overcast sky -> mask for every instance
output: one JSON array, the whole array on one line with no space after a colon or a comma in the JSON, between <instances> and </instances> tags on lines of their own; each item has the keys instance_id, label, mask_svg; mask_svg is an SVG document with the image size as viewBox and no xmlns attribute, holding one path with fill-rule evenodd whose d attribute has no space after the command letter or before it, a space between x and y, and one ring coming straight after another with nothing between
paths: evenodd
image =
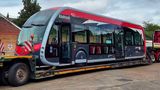
<instances>
[{"instance_id":1,"label":"overcast sky","mask_svg":"<svg viewBox=\"0 0 160 90\"><path fill-rule=\"evenodd\" d=\"M83 10L84 11L88 11L94 13L103 15L111 17L116 18L134 23L141 24L141 26L144 21L149 21L160 25L160 0L38 0L38 2L42 8L42 10L45 9L53 7L66 6L72 7ZM8 12L10 16L15 18L18 17L18 12L23 8L22 1L23 0L0 0L0 13L6 16Z\"/></svg>"}]
</instances>

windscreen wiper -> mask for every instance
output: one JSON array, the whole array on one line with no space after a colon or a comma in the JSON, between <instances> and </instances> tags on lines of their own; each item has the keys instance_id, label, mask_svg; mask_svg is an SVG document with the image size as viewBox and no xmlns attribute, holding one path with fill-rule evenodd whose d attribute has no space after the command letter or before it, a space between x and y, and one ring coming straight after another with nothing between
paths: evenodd
<instances>
[{"instance_id":1,"label":"windscreen wiper","mask_svg":"<svg viewBox=\"0 0 160 90\"><path fill-rule=\"evenodd\" d=\"M21 26L24 28L31 28L33 26Z\"/></svg>"},{"instance_id":2,"label":"windscreen wiper","mask_svg":"<svg viewBox=\"0 0 160 90\"><path fill-rule=\"evenodd\" d=\"M43 24L36 24L32 23L31 25L36 26L46 26Z\"/></svg>"}]
</instances>

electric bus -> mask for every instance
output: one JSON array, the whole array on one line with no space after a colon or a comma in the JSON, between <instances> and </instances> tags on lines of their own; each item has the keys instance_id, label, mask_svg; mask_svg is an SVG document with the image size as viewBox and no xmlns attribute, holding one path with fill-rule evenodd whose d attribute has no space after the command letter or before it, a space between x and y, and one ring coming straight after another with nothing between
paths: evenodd
<instances>
[{"instance_id":1,"label":"electric bus","mask_svg":"<svg viewBox=\"0 0 160 90\"><path fill-rule=\"evenodd\" d=\"M145 38L142 27L138 25L122 21L107 17L97 15L86 12L80 11L75 9L65 8L51 8L53 9L44 10L37 13L30 17L23 26L22 30L20 33L18 40L17 47L16 51L17 55L26 55L33 54L39 57L38 64L44 64L56 66L63 66L77 64L84 64L101 62L114 61L124 60L137 59L141 59L145 58ZM29 41L32 34L34 35L33 42L34 52L30 52L23 46L25 41Z\"/></svg>"},{"instance_id":2,"label":"electric bus","mask_svg":"<svg viewBox=\"0 0 160 90\"><path fill-rule=\"evenodd\" d=\"M73 72L89 70L96 69L94 68L83 68L88 66L101 65L112 63L117 64L120 62L125 62L124 65L131 65L139 63L140 65L144 61L146 61L146 45L144 32L143 28L139 25L120 20L104 16L98 15L83 11L67 7L59 7L40 11L31 16L24 24L18 38L16 49L16 55L18 56L6 57L0 58L0 68L5 68L4 74L8 74L4 76L1 72L2 80L7 80L11 85L16 86L23 85L30 78L36 79L40 77L48 77L48 75L54 76L55 75ZM53 67L55 68L48 68L38 76L36 71L41 69L38 69L46 66ZM72 69L66 69L69 67L73 68L72 71L67 71ZM77 66L82 67L78 70L76 70ZM100 66L99 68L106 68L106 66ZM139 61L135 63L129 63L135 61ZM61 70L58 71L59 67ZM45 69L43 68L41 71Z\"/></svg>"}]
</instances>

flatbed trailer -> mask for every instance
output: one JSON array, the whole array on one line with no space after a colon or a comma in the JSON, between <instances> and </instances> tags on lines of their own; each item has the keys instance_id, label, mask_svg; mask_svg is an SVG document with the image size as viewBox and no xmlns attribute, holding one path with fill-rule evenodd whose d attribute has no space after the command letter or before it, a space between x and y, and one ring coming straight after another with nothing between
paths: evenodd
<instances>
[{"instance_id":1,"label":"flatbed trailer","mask_svg":"<svg viewBox=\"0 0 160 90\"><path fill-rule=\"evenodd\" d=\"M9 84L13 86L20 86L9 82L13 80L9 80L11 75L9 75L11 71L10 70L14 65L22 63L25 63L29 69L29 74L30 74L28 78L31 79L40 79L44 78L53 77L58 75L62 75L66 74L73 73L81 72L94 70L107 69L117 68L121 67L125 67L129 66L138 65L151 64L150 61L139 59L141 60L135 59L137 60L124 61L108 63L92 65L82 66L76 66L65 68L67 67L61 68L57 68L53 66L36 66L36 59L34 57L30 56L8 56L4 57L1 57L0 60L0 69L1 73L0 78L0 82L5 84ZM17 61L17 60L21 60L22 61Z\"/></svg>"}]
</instances>

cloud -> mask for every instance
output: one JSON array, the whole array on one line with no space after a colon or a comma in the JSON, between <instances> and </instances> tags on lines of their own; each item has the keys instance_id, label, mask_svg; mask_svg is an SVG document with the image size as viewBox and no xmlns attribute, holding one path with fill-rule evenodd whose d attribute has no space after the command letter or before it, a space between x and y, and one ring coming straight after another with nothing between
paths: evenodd
<instances>
[{"instance_id":1,"label":"cloud","mask_svg":"<svg viewBox=\"0 0 160 90\"><path fill-rule=\"evenodd\" d=\"M101 14L99 13L104 13L105 9L107 5L107 2L110 0L99 0L101 1L97 0L44 0L46 1L42 0L39 0L40 4L43 8L44 9L55 7L60 7L64 6L71 7L78 9L79 9L91 12L97 13Z\"/></svg>"},{"instance_id":2,"label":"cloud","mask_svg":"<svg viewBox=\"0 0 160 90\"><path fill-rule=\"evenodd\" d=\"M160 12L158 8L156 8L160 6L160 1L158 0L137 0L139 1L131 0L109 0L111 1L107 3L109 3L106 9L107 12L103 15L109 16L120 19L134 23L141 24L141 26L144 21L151 21L149 22L160 24L160 21L157 21L158 17L156 16L160 15Z\"/></svg>"},{"instance_id":3,"label":"cloud","mask_svg":"<svg viewBox=\"0 0 160 90\"><path fill-rule=\"evenodd\" d=\"M42 5L42 9L44 9L56 7L60 7L66 5L64 4L73 3L77 3L81 0L38 0L38 1L40 5L41 7Z\"/></svg>"},{"instance_id":4,"label":"cloud","mask_svg":"<svg viewBox=\"0 0 160 90\"><path fill-rule=\"evenodd\" d=\"M1 13L5 16L7 16L7 13L9 13L10 17L15 18L16 18L20 15L17 13L21 11L20 10L24 7L22 6L13 6L15 7L10 8L12 7L4 7L0 9L0 13Z\"/></svg>"},{"instance_id":5,"label":"cloud","mask_svg":"<svg viewBox=\"0 0 160 90\"><path fill-rule=\"evenodd\" d=\"M85 11L98 14L107 16L123 20L128 21L134 23L141 24L145 21L149 21L158 24L160 24L160 11L159 9L160 5L160 1L158 0L37 0L40 5L42 8L42 10L45 9L54 7L67 6L71 7ZM23 8L21 0L0 0L0 13L1 13L5 15L9 12L11 17L16 17L18 16L18 12Z\"/></svg>"},{"instance_id":6,"label":"cloud","mask_svg":"<svg viewBox=\"0 0 160 90\"><path fill-rule=\"evenodd\" d=\"M1 12L4 16L8 15L6 14L9 13L10 17L15 18L18 16L18 12L23 8L22 3L22 1L20 0L0 0L0 14Z\"/></svg>"},{"instance_id":7,"label":"cloud","mask_svg":"<svg viewBox=\"0 0 160 90\"><path fill-rule=\"evenodd\" d=\"M68 6L79 9L92 12L96 13L100 13L98 14L103 13L104 13L107 6L109 0L81 0L80 2L76 3L69 3L64 5L64 6Z\"/></svg>"},{"instance_id":8,"label":"cloud","mask_svg":"<svg viewBox=\"0 0 160 90\"><path fill-rule=\"evenodd\" d=\"M0 7L13 7L19 5L20 5L21 0L0 0Z\"/></svg>"},{"instance_id":9,"label":"cloud","mask_svg":"<svg viewBox=\"0 0 160 90\"><path fill-rule=\"evenodd\" d=\"M63 6L67 6L79 9L85 11L91 12L94 13L111 17L127 21L134 23L141 24L141 26L144 21L149 21L151 22L160 24L160 23L158 15L160 15L160 10L156 7L159 7L160 5L160 1L158 0L123 0L44 0L40 0L38 1L43 1L43 5L42 3L43 9L54 7Z\"/></svg>"}]
</instances>

